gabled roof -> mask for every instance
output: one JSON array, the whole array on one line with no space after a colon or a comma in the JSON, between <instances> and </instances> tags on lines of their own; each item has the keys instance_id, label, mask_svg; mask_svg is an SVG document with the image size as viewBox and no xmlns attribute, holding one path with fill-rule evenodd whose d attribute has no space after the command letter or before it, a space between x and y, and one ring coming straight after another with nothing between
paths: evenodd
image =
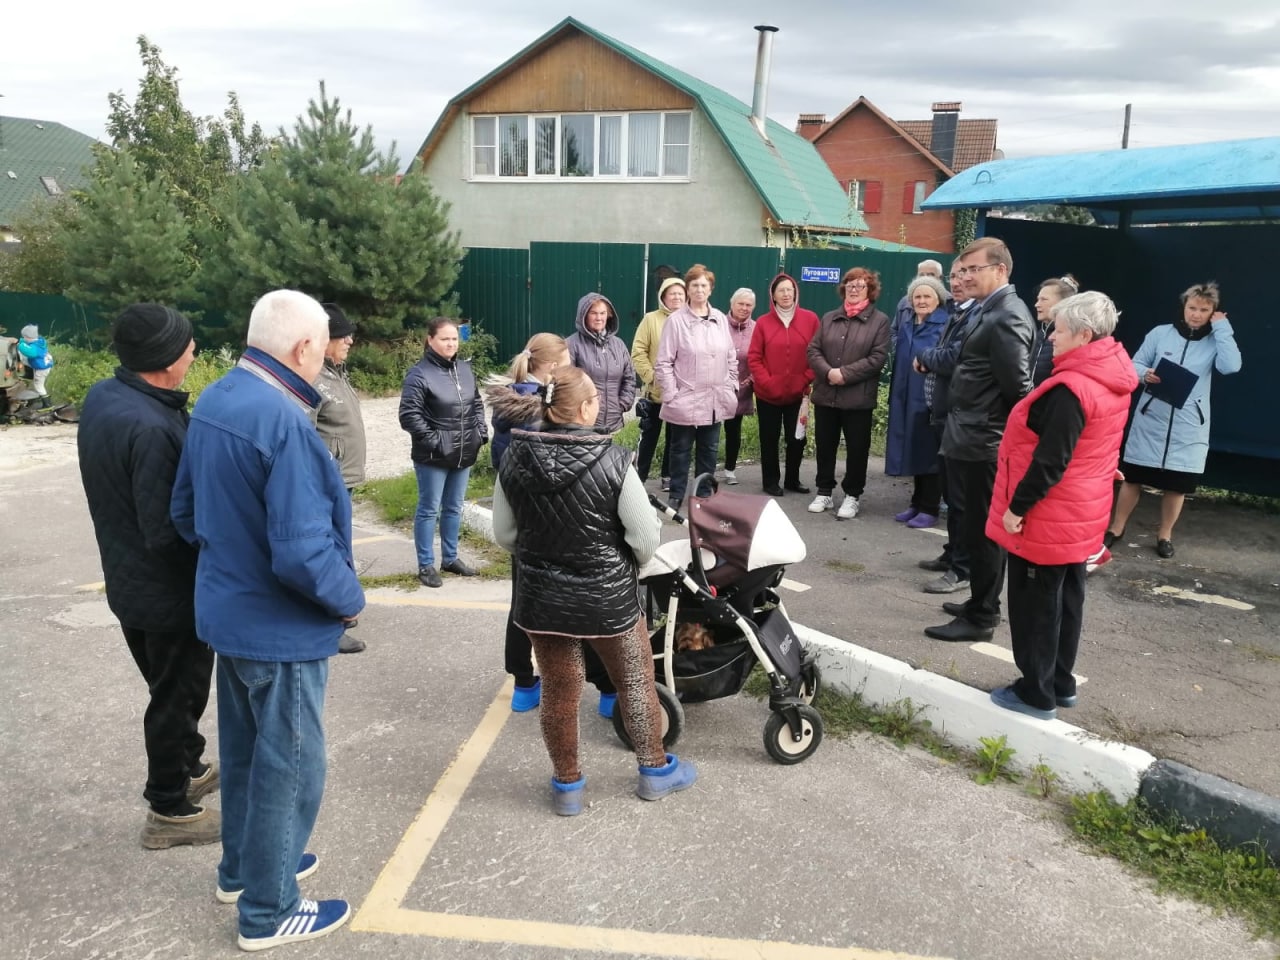
<instances>
[{"instance_id":1,"label":"gabled roof","mask_svg":"<svg viewBox=\"0 0 1280 960\"><path fill-rule=\"evenodd\" d=\"M979 163L991 161L996 154L997 119L959 119L957 125L953 169L958 172ZM932 120L899 120L900 127L922 144L925 149L931 150Z\"/></svg>"},{"instance_id":2,"label":"gabled roof","mask_svg":"<svg viewBox=\"0 0 1280 960\"><path fill-rule=\"evenodd\" d=\"M54 198L53 189L66 193L86 185L85 170L96 162L91 148L97 141L59 123L25 118L0 117L0 225L10 226L17 214L35 198ZM52 178L49 186L42 182L41 177Z\"/></svg>"},{"instance_id":3,"label":"gabled roof","mask_svg":"<svg viewBox=\"0 0 1280 960\"><path fill-rule=\"evenodd\" d=\"M950 178L954 172L944 164L917 138L900 124L892 119L864 96L860 96L831 121L824 126L812 139L815 144L819 142L855 110L861 108L869 111L916 149L941 172Z\"/></svg>"},{"instance_id":4,"label":"gabled roof","mask_svg":"<svg viewBox=\"0 0 1280 960\"><path fill-rule=\"evenodd\" d=\"M804 138L770 119L765 126L768 141L761 137L750 121L750 106L723 91L584 24L570 16L487 75L452 99L417 153L421 158L469 99L526 58L570 30L585 34L693 97L751 183L773 219L780 225L847 231L865 231L868 227L859 213L850 206L848 197L814 147Z\"/></svg>"},{"instance_id":5,"label":"gabled roof","mask_svg":"<svg viewBox=\"0 0 1280 960\"><path fill-rule=\"evenodd\" d=\"M1129 211L1132 223L1171 223L1193 221L1280 218L1280 137L1001 160L975 166L946 182L922 203L925 209L982 208L1064 203L1088 207L1099 222L1117 222L1120 211Z\"/></svg>"}]
</instances>

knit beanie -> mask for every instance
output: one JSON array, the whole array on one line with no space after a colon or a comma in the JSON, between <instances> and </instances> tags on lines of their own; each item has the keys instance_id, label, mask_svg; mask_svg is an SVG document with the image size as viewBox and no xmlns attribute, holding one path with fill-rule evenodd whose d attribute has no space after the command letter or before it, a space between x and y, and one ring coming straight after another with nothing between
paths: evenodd
<instances>
[{"instance_id":1,"label":"knit beanie","mask_svg":"<svg viewBox=\"0 0 1280 960\"><path fill-rule=\"evenodd\" d=\"M21 329L21 338L25 340L32 341L39 339L39 333L37 325L32 324L25 326Z\"/></svg>"},{"instance_id":2,"label":"knit beanie","mask_svg":"<svg viewBox=\"0 0 1280 960\"><path fill-rule=\"evenodd\" d=\"M344 338L355 333L355 326L336 303L326 302L321 304L329 318L329 336L331 340Z\"/></svg>"},{"instance_id":3,"label":"knit beanie","mask_svg":"<svg viewBox=\"0 0 1280 960\"><path fill-rule=\"evenodd\" d=\"M113 344L123 367L136 372L153 372L166 369L183 355L194 336L191 322L179 312L161 304L139 303L128 307L117 317L113 326Z\"/></svg>"}]
</instances>

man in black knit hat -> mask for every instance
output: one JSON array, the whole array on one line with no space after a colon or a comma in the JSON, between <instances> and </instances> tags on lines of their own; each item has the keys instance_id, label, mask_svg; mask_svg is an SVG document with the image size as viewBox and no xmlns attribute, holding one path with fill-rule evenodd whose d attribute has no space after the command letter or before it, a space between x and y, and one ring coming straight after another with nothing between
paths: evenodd
<instances>
[{"instance_id":1,"label":"man in black knit hat","mask_svg":"<svg viewBox=\"0 0 1280 960\"><path fill-rule=\"evenodd\" d=\"M171 495L187 429L187 393L178 390L195 355L191 323L180 313L163 305L142 303L125 308L113 325L113 345L121 362L113 376L92 386L82 406L77 440L81 475L101 556L109 606L120 623L130 651L151 693L143 722L148 771L144 796L150 805L140 839L148 850L220 841L221 825L218 811L200 805L201 798L219 786L218 768L202 759L205 741L197 726L208 702L214 657L211 649L196 637L194 595L197 551L178 535L170 516Z\"/></svg>"}]
</instances>

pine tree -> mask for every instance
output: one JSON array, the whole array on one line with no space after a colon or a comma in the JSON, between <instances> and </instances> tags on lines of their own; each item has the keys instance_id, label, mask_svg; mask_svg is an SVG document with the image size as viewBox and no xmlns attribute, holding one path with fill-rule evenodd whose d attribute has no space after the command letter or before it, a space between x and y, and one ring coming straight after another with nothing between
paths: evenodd
<instances>
[{"instance_id":1,"label":"pine tree","mask_svg":"<svg viewBox=\"0 0 1280 960\"><path fill-rule=\"evenodd\" d=\"M400 180L394 146L387 156L376 150L372 128L358 129L336 98L330 100L321 82L319 101L311 100L305 117L299 117L291 134L284 131L258 168L245 175L227 197L217 244L205 243L204 281L218 302L227 304L234 315L246 316L254 299L272 288L291 287L339 304L360 323L362 338L392 338L436 312L454 283L462 253L456 234L448 231L447 204L438 199L426 178L415 174Z\"/></svg>"},{"instance_id":2,"label":"pine tree","mask_svg":"<svg viewBox=\"0 0 1280 960\"><path fill-rule=\"evenodd\" d=\"M99 159L95 181L86 192L66 245L67 296L114 314L132 302L148 301L178 304L188 303L193 293L194 264L188 252L189 230L165 177L147 178L127 149L104 153Z\"/></svg>"}]
</instances>

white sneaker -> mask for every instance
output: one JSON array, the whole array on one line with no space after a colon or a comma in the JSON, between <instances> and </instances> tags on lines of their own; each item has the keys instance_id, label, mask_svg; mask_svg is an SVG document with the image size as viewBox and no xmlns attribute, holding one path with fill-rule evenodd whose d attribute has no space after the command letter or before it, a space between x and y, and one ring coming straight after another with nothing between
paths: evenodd
<instances>
[{"instance_id":1,"label":"white sneaker","mask_svg":"<svg viewBox=\"0 0 1280 960\"><path fill-rule=\"evenodd\" d=\"M724 470L724 482L728 485L738 485L739 481L736 475L736 472L731 470Z\"/></svg>"},{"instance_id":2,"label":"white sneaker","mask_svg":"<svg viewBox=\"0 0 1280 960\"><path fill-rule=\"evenodd\" d=\"M817 494L808 507L808 512L817 514L833 508L833 499L829 495Z\"/></svg>"},{"instance_id":3,"label":"white sneaker","mask_svg":"<svg viewBox=\"0 0 1280 960\"><path fill-rule=\"evenodd\" d=\"M846 520L855 518L859 511L859 503L856 497L846 495L842 501L836 515L837 520Z\"/></svg>"}]
</instances>

